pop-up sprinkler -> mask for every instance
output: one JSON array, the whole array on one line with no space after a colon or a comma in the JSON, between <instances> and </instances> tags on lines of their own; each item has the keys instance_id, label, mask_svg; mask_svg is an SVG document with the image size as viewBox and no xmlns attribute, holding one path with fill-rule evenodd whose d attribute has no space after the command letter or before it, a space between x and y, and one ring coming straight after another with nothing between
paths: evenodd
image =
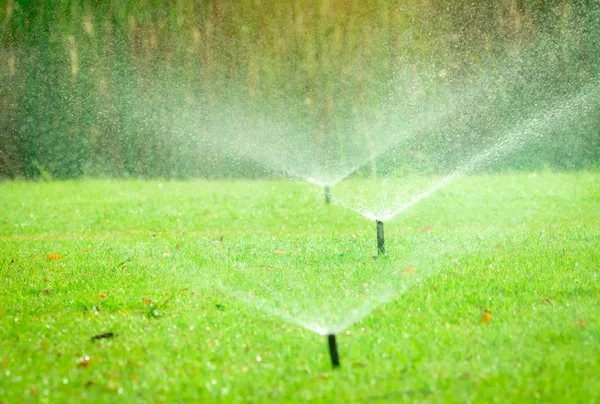
<instances>
[{"instance_id":1,"label":"pop-up sprinkler","mask_svg":"<svg viewBox=\"0 0 600 404\"><path fill-rule=\"evenodd\" d=\"M326 205L329 205L331 202L331 191L330 186L324 186L325 202Z\"/></svg>"},{"instance_id":2,"label":"pop-up sprinkler","mask_svg":"<svg viewBox=\"0 0 600 404\"><path fill-rule=\"evenodd\" d=\"M377 220L376 222L377 228L377 242L378 254L379 256L384 255L385 255L385 248L384 229L384 225L382 221Z\"/></svg>"},{"instance_id":3,"label":"pop-up sprinkler","mask_svg":"<svg viewBox=\"0 0 600 404\"><path fill-rule=\"evenodd\" d=\"M335 334L330 334L326 337L328 337L329 352L333 369L339 368L340 367L340 363L339 358L337 347L336 336Z\"/></svg>"}]
</instances>

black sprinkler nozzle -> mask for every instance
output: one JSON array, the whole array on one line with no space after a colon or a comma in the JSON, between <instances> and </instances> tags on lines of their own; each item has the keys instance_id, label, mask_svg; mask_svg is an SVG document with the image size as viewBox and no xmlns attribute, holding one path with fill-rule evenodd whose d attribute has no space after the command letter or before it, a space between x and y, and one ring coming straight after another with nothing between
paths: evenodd
<instances>
[{"instance_id":1,"label":"black sprinkler nozzle","mask_svg":"<svg viewBox=\"0 0 600 404\"><path fill-rule=\"evenodd\" d=\"M377 241L378 255L385 255L385 247L384 230L384 226L382 221L377 220L376 222L377 226Z\"/></svg>"},{"instance_id":2,"label":"black sprinkler nozzle","mask_svg":"<svg viewBox=\"0 0 600 404\"><path fill-rule=\"evenodd\" d=\"M337 348L336 335L334 334L329 334L328 337L329 351L333 370L334 369L341 367L340 366L339 356Z\"/></svg>"},{"instance_id":3,"label":"black sprinkler nozzle","mask_svg":"<svg viewBox=\"0 0 600 404\"><path fill-rule=\"evenodd\" d=\"M331 202L331 191L330 186L324 186L325 202L326 205L329 205Z\"/></svg>"}]
</instances>

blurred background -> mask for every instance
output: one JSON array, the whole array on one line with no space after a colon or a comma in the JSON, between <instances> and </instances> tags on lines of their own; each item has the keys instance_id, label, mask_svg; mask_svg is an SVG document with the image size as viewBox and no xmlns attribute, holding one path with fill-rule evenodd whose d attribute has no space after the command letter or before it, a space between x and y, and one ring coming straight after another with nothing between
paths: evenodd
<instances>
[{"instance_id":1,"label":"blurred background","mask_svg":"<svg viewBox=\"0 0 600 404\"><path fill-rule=\"evenodd\" d=\"M418 0L402 1L378 0L138 0L1 0L0 5L0 178L160 177L169 178L223 178L272 176L273 172L259 162L230 153L219 141L219 121L242 114L251 117L268 116L270 121L293 121L291 135L317 146L334 142L339 150L359 131L359 116L376 116L375 111L412 111L420 98L426 106L443 86L449 91L473 77L486 77L517 64L528 73L497 75L504 80L519 76L521 81L506 84L510 91L504 111L517 104L520 110L542 108L539 102L547 96L560 101L560 94L586 85L600 77L600 3L596 0L474 0L466 1ZM515 157L490 170L565 170L598 168L600 159L600 108L596 105L595 113L588 113L560 134L560 141L537 144L526 157ZM536 99L516 95L523 85L535 86ZM413 109L389 99L410 93ZM358 171L376 175L387 164L371 164ZM405 144L392 158L397 162L409 151ZM459 99L447 107L462 115ZM473 83L473 92L492 87ZM477 121L464 124L477 132ZM241 141L239 133L229 142ZM478 135L485 141L485 130Z\"/></svg>"}]
</instances>

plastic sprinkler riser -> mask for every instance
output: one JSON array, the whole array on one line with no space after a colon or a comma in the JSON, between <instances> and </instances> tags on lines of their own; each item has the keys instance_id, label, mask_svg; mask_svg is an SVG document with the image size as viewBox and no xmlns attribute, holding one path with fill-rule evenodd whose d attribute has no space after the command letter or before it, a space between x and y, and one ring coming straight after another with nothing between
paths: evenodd
<instances>
[{"instance_id":1,"label":"plastic sprinkler riser","mask_svg":"<svg viewBox=\"0 0 600 404\"><path fill-rule=\"evenodd\" d=\"M340 368L339 354L338 354L336 338L335 334L329 334L328 337L329 351L332 365L333 369Z\"/></svg>"},{"instance_id":2,"label":"plastic sprinkler riser","mask_svg":"<svg viewBox=\"0 0 600 404\"><path fill-rule=\"evenodd\" d=\"M377 220L376 222L377 228L377 241L378 255L384 255L385 253L385 246L384 229L384 225L382 221Z\"/></svg>"},{"instance_id":3,"label":"plastic sprinkler riser","mask_svg":"<svg viewBox=\"0 0 600 404\"><path fill-rule=\"evenodd\" d=\"M328 205L331 203L331 190L329 186L325 186L324 188L325 200L325 204Z\"/></svg>"}]
</instances>

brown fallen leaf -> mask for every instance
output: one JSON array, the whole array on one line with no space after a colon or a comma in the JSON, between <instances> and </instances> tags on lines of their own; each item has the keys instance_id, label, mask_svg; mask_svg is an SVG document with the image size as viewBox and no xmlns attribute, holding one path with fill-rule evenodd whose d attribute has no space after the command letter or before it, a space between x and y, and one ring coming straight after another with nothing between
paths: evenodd
<instances>
[{"instance_id":1,"label":"brown fallen leaf","mask_svg":"<svg viewBox=\"0 0 600 404\"><path fill-rule=\"evenodd\" d=\"M89 380L85 383L85 387L89 387L95 384L94 383L94 382L90 380Z\"/></svg>"},{"instance_id":2,"label":"brown fallen leaf","mask_svg":"<svg viewBox=\"0 0 600 404\"><path fill-rule=\"evenodd\" d=\"M48 260L60 260L62 258L61 255L57 254L47 254L46 256Z\"/></svg>"},{"instance_id":3,"label":"brown fallen leaf","mask_svg":"<svg viewBox=\"0 0 600 404\"><path fill-rule=\"evenodd\" d=\"M139 380L139 376L137 374L133 374L132 377L133 382L137 382Z\"/></svg>"},{"instance_id":4,"label":"brown fallen leaf","mask_svg":"<svg viewBox=\"0 0 600 404\"><path fill-rule=\"evenodd\" d=\"M97 296L99 297L97 298L102 299L106 299L106 295L102 294L101 294Z\"/></svg>"},{"instance_id":5,"label":"brown fallen leaf","mask_svg":"<svg viewBox=\"0 0 600 404\"><path fill-rule=\"evenodd\" d=\"M4 309L0 307L0 312L1 314L4 310Z\"/></svg>"},{"instance_id":6,"label":"brown fallen leaf","mask_svg":"<svg viewBox=\"0 0 600 404\"><path fill-rule=\"evenodd\" d=\"M326 373L324 373L320 375L317 377L320 379L326 379L328 378L328 374Z\"/></svg>"},{"instance_id":7,"label":"brown fallen leaf","mask_svg":"<svg viewBox=\"0 0 600 404\"><path fill-rule=\"evenodd\" d=\"M176 249L180 249L180 244L177 244L175 245Z\"/></svg>"},{"instance_id":8,"label":"brown fallen leaf","mask_svg":"<svg viewBox=\"0 0 600 404\"><path fill-rule=\"evenodd\" d=\"M82 251L83 253L87 253L91 250L87 249L83 249Z\"/></svg>"},{"instance_id":9,"label":"brown fallen leaf","mask_svg":"<svg viewBox=\"0 0 600 404\"><path fill-rule=\"evenodd\" d=\"M142 302L149 305L152 304L152 300L151 299L143 298L142 297Z\"/></svg>"},{"instance_id":10,"label":"brown fallen leaf","mask_svg":"<svg viewBox=\"0 0 600 404\"><path fill-rule=\"evenodd\" d=\"M586 325L585 321L581 318L580 318L577 323L577 326L581 327L585 327Z\"/></svg>"},{"instance_id":11,"label":"brown fallen leaf","mask_svg":"<svg viewBox=\"0 0 600 404\"><path fill-rule=\"evenodd\" d=\"M37 395L39 391L36 387L31 387L30 390L29 389L31 395Z\"/></svg>"},{"instance_id":12,"label":"brown fallen leaf","mask_svg":"<svg viewBox=\"0 0 600 404\"><path fill-rule=\"evenodd\" d=\"M551 303L551 300L549 298L545 298L541 300L543 301L541 302L546 303Z\"/></svg>"},{"instance_id":13,"label":"brown fallen leaf","mask_svg":"<svg viewBox=\"0 0 600 404\"><path fill-rule=\"evenodd\" d=\"M42 292L42 294L46 295L50 295L50 294L54 293L54 291L50 289L44 289Z\"/></svg>"},{"instance_id":14,"label":"brown fallen leaf","mask_svg":"<svg viewBox=\"0 0 600 404\"><path fill-rule=\"evenodd\" d=\"M83 359L78 363L78 367L88 368L90 361L89 359Z\"/></svg>"},{"instance_id":15,"label":"brown fallen leaf","mask_svg":"<svg viewBox=\"0 0 600 404\"><path fill-rule=\"evenodd\" d=\"M403 272L409 275L414 275L415 271L414 268L410 267L412 268L408 268L402 271Z\"/></svg>"},{"instance_id":16,"label":"brown fallen leaf","mask_svg":"<svg viewBox=\"0 0 600 404\"><path fill-rule=\"evenodd\" d=\"M486 324L492 321L492 316L490 311L486 309L485 309L483 314L480 320L480 324Z\"/></svg>"},{"instance_id":17,"label":"brown fallen leaf","mask_svg":"<svg viewBox=\"0 0 600 404\"><path fill-rule=\"evenodd\" d=\"M8 357L4 357L2 361L3 366L8 366L10 362L9 358Z\"/></svg>"}]
</instances>

